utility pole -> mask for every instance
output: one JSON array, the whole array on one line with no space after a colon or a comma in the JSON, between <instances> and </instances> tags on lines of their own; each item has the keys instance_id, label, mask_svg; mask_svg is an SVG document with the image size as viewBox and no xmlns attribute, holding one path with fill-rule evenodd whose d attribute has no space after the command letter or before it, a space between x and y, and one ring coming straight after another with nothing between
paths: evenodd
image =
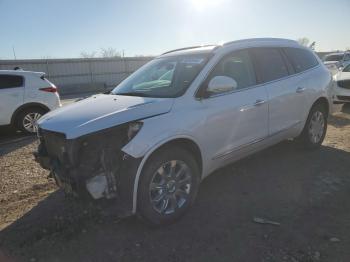
<instances>
[{"instance_id":1,"label":"utility pole","mask_svg":"<svg viewBox=\"0 0 350 262\"><path fill-rule=\"evenodd\" d=\"M12 46L14 58L16 61L16 55L14 46Z\"/></svg>"}]
</instances>

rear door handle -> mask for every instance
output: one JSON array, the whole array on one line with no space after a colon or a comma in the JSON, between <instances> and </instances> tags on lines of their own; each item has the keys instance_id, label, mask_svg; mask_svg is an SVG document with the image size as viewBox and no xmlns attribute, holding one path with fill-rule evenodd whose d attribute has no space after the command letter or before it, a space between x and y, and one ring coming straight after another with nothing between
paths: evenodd
<instances>
[{"instance_id":1,"label":"rear door handle","mask_svg":"<svg viewBox=\"0 0 350 262\"><path fill-rule=\"evenodd\" d=\"M301 93L305 91L307 89L304 87L299 87L296 89L296 93Z\"/></svg>"},{"instance_id":2,"label":"rear door handle","mask_svg":"<svg viewBox=\"0 0 350 262\"><path fill-rule=\"evenodd\" d=\"M256 100L256 102L254 104L254 106L259 106L266 103L266 101L261 99L260 99Z\"/></svg>"}]
</instances>

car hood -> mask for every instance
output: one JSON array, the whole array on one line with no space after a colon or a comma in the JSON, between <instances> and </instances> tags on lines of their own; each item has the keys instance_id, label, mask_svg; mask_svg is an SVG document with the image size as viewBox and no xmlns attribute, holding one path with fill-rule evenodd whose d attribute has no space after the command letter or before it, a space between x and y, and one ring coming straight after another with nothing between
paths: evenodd
<instances>
[{"instance_id":1,"label":"car hood","mask_svg":"<svg viewBox=\"0 0 350 262\"><path fill-rule=\"evenodd\" d=\"M44 115L38 122L40 128L65 134L67 139L71 139L94 132L129 122L166 113L170 111L173 104L173 98L153 98L129 96L107 95L106 94L95 95L55 110Z\"/></svg>"}]
</instances>

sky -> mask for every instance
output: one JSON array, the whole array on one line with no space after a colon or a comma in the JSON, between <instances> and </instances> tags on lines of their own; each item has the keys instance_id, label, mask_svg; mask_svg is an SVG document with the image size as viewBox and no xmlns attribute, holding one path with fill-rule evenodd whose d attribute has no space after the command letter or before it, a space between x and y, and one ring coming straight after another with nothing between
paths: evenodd
<instances>
[{"instance_id":1,"label":"sky","mask_svg":"<svg viewBox=\"0 0 350 262\"><path fill-rule=\"evenodd\" d=\"M144 55L157 55L168 50L189 46L207 44L216 44L245 38L264 37L279 37L291 39L298 39L306 36L311 42L316 41L316 51L342 50L350 47L350 37L347 19L350 13L350 0L98 0L0 0L0 59L14 59L13 48L17 59L46 58L67 58L80 57L81 52L92 52L111 47L120 52L124 51L125 56Z\"/></svg>"}]
</instances>

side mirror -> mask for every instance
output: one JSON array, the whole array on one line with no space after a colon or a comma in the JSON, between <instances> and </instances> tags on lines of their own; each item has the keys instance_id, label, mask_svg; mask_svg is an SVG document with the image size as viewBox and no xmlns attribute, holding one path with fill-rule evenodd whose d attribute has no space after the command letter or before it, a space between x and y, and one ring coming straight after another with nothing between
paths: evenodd
<instances>
[{"instance_id":1,"label":"side mirror","mask_svg":"<svg viewBox=\"0 0 350 262\"><path fill-rule=\"evenodd\" d=\"M237 82L232 78L225 76L215 76L210 80L206 91L208 92L206 93L212 94L223 93L232 91L237 88Z\"/></svg>"}]
</instances>

